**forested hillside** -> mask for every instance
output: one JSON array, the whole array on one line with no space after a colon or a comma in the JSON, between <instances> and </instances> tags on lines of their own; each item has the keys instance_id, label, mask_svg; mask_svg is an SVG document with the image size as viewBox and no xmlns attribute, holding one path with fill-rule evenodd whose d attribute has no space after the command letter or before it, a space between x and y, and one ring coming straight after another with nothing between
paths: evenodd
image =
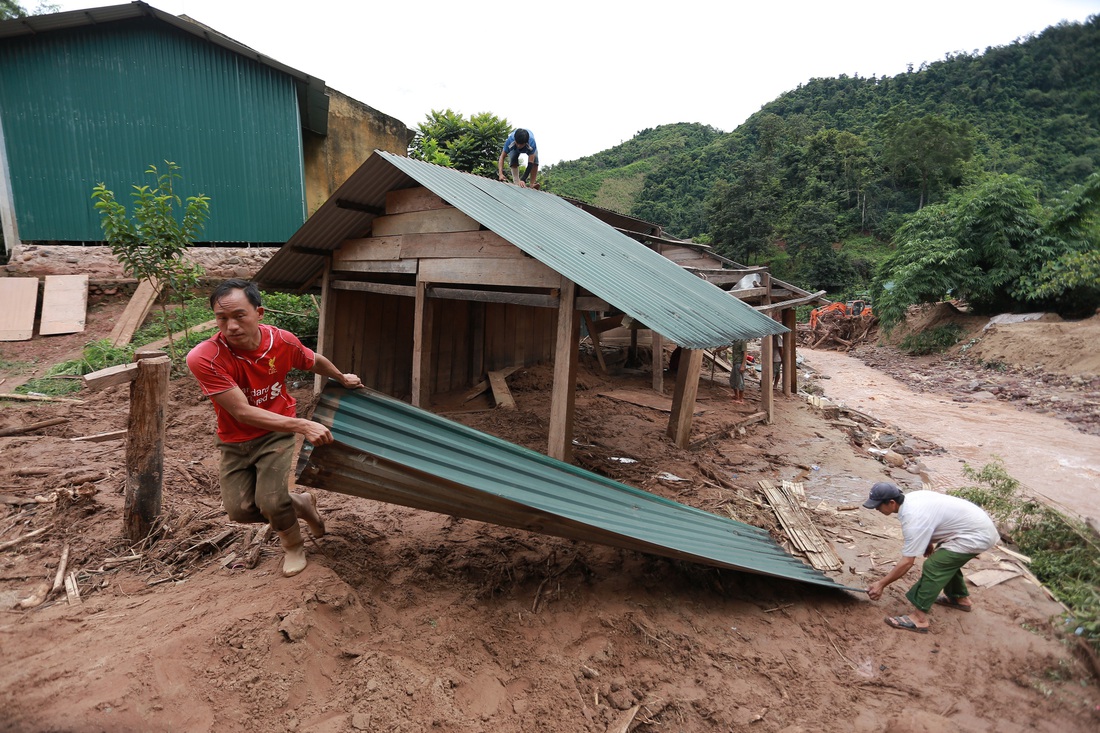
<instances>
[{"instance_id":1,"label":"forested hillside","mask_svg":"<svg viewBox=\"0 0 1100 733\"><path fill-rule=\"evenodd\" d=\"M723 133L699 124L676 124L643 131L623 145L586 158L552 166L543 177L550 190L660 223L673 235L709 241L722 253L744 263L767 262L781 273L798 277L808 286L839 290L866 285L898 230L913 213L931 205L941 205L993 174L1012 174L1038 203L1047 204L1100 169L1100 16L1083 23L1062 24L1007 46L953 55L893 77L816 79L770 102L733 132ZM1036 205L1016 198L1022 207Z\"/></svg>"}]
</instances>

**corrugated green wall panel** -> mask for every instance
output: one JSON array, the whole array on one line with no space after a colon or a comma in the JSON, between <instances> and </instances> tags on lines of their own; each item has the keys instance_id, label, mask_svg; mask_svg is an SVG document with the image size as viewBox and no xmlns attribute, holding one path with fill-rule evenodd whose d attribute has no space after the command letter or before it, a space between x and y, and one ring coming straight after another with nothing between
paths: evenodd
<instances>
[{"instance_id":1,"label":"corrugated green wall panel","mask_svg":"<svg viewBox=\"0 0 1100 733\"><path fill-rule=\"evenodd\" d=\"M154 183L144 172L152 163L163 169L165 159L181 165L183 178L177 191L184 198L201 192L211 197L211 214L202 242L284 242L306 219L301 130L293 78L147 18L26 38L8 39L0 44L0 105L20 233L22 240L99 241L103 236L91 196L93 186L103 181L128 207L133 184Z\"/></svg>"}]
</instances>

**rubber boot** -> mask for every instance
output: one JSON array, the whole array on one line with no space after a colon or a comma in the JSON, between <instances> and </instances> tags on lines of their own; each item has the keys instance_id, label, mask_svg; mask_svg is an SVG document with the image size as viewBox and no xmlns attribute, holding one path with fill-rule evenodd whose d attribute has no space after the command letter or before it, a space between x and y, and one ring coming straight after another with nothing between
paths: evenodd
<instances>
[{"instance_id":1,"label":"rubber boot","mask_svg":"<svg viewBox=\"0 0 1100 733\"><path fill-rule=\"evenodd\" d=\"M307 560L299 525L297 519L291 528L283 531L277 531L281 545L284 550L283 575L289 577L296 575L304 570L307 564Z\"/></svg>"},{"instance_id":2,"label":"rubber boot","mask_svg":"<svg viewBox=\"0 0 1100 733\"><path fill-rule=\"evenodd\" d=\"M326 531L324 522L317 509L315 497L310 493L290 494L290 497L297 517L305 521L309 530L316 539L324 536Z\"/></svg>"}]
</instances>

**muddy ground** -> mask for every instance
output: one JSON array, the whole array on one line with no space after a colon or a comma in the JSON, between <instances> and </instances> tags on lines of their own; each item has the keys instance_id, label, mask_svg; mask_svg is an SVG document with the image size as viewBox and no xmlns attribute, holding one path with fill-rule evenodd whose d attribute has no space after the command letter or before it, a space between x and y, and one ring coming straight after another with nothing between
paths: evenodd
<instances>
[{"instance_id":1,"label":"muddy ground","mask_svg":"<svg viewBox=\"0 0 1100 733\"><path fill-rule=\"evenodd\" d=\"M63 416L68 421L27 435L0 438L0 544L41 532L0 552L0 731L636 731L1051 731L1094 731L1100 723L1100 693L1094 671L1056 604L1024 574L973 591L974 613L935 608L931 634L890 630L882 618L906 611L904 581L891 586L882 600L549 537L330 493L318 494L330 534L309 544L310 565L300 577L282 578L278 545L265 542L256 568L245 567L253 529L227 521L219 503L211 408L188 375L172 380L165 460L164 523L153 541L133 548L122 539L123 444L71 442L76 437L126 427L127 387L80 394L78 403L4 403L0 429ZM585 357L579 374L576 411L577 463L666 497L783 533L757 489L758 480L805 482L813 518L844 560L836 579L858 588L887 571L901 547L897 521L849 505L848 499L882 478L919 487L920 477L880 462L853 441L880 438L873 427L831 422L799 397L779 397L775 422L705 441L756 409L759 385L750 379L746 405L733 405L725 385L703 380L692 450L677 450L664 436L668 413L602 396L612 389L648 387L648 374L608 377ZM552 372L537 366L508 378L518 409L448 413L453 419L544 451ZM105 296L90 305L87 333L0 345L2 392L108 332L125 302ZM29 611L13 607L55 578L63 549L79 598L70 603L63 591ZM921 388L934 389L935 375L958 372L881 350L881 368L922 375ZM1027 386L1033 409L1045 409L1063 385L1052 369ZM1020 570L1011 553L994 550L971 563L974 570ZM1064 375L1075 394L1092 395L1096 372ZM307 412L311 394L299 386L300 407ZM937 447L913 440L917 453ZM1062 354L1058 340L1041 349Z\"/></svg>"}]
</instances>

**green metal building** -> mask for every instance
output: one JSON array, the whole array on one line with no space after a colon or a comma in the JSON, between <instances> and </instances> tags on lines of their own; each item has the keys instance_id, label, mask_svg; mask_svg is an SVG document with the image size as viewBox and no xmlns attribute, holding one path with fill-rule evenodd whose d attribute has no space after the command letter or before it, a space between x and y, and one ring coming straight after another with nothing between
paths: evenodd
<instances>
[{"instance_id":1,"label":"green metal building","mask_svg":"<svg viewBox=\"0 0 1100 733\"><path fill-rule=\"evenodd\" d=\"M154 184L154 176L144 174L152 163L163 170L167 160L179 164L183 177L176 190L183 198L201 193L211 197L211 213L202 242L282 243L306 221L303 133L327 134L328 99L324 82L291 69L201 25L138 2L89 10L43 15L0 22L0 211L9 252L14 241L76 243L103 241L100 222L91 197L93 187L102 181L127 205L133 184Z\"/></svg>"}]
</instances>

